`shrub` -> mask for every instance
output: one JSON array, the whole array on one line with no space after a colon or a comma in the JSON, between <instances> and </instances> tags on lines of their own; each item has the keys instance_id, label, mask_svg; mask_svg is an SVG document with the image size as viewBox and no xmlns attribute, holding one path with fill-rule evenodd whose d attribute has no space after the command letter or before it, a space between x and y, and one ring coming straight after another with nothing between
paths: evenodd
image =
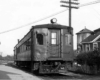
<instances>
[{"instance_id":1,"label":"shrub","mask_svg":"<svg viewBox=\"0 0 100 80\"><path fill-rule=\"evenodd\" d=\"M86 64L90 66L96 65L99 66L100 64L100 52L96 50L94 51L92 51L81 53L77 56L75 60L78 62L76 63L82 64L80 65Z\"/></svg>"}]
</instances>

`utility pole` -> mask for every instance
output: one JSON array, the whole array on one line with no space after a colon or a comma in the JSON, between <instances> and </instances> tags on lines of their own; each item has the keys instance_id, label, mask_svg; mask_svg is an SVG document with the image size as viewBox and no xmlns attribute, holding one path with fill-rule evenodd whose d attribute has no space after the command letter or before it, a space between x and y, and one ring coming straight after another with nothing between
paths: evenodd
<instances>
[{"instance_id":1,"label":"utility pole","mask_svg":"<svg viewBox=\"0 0 100 80\"><path fill-rule=\"evenodd\" d=\"M61 1L61 3L65 3L70 5L60 5L63 7L68 7L69 9L69 27L71 27L71 23L72 25L71 21L72 15L71 17L72 10L71 12L72 8L77 9L79 8L71 5L73 4L74 5L78 5L78 3L79 5L78 0L71 0L73 1L70 0L68 1Z\"/></svg>"}]
</instances>

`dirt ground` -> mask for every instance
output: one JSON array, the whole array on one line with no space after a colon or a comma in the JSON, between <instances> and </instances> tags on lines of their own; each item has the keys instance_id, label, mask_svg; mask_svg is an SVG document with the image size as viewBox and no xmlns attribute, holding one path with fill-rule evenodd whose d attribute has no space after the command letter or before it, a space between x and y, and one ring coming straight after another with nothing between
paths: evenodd
<instances>
[{"instance_id":1,"label":"dirt ground","mask_svg":"<svg viewBox=\"0 0 100 80\"><path fill-rule=\"evenodd\" d=\"M44 74L45 75L32 73L31 74L30 70L23 68L19 68L12 63L14 62L7 62L9 63L3 62L5 63L1 63L0 66L0 80L100 80L100 75L92 75L78 74L70 72L59 74L48 74L50 75Z\"/></svg>"}]
</instances>

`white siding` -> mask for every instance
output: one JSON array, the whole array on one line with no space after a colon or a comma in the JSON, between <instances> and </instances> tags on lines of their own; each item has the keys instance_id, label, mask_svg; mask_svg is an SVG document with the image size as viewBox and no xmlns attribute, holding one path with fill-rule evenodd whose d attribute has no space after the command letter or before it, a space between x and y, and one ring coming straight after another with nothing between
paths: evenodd
<instances>
[{"instance_id":1,"label":"white siding","mask_svg":"<svg viewBox=\"0 0 100 80\"><path fill-rule=\"evenodd\" d=\"M83 34L78 34L77 37L77 44L79 44L80 43L90 35L90 33L81 33Z\"/></svg>"}]
</instances>

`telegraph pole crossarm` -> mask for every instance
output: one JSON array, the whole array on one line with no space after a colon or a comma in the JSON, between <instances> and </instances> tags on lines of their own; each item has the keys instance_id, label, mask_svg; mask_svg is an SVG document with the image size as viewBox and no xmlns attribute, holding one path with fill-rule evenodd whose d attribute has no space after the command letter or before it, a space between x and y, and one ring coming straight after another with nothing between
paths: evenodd
<instances>
[{"instance_id":1,"label":"telegraph pole crossarm","mask_svg":"<svg viewBox=\"0 0 100 80\"><path fill-rule=\"evenodd\" d=\"M78 9L78 7L71 6L70 8ZM60 5L63 7L68 7L70 6L64 5Z\"/></svg>"},{"instance_id":2,"label":"telegraph pole crossarm","mask_svg":"<svg viewBox=\"0 0 100 80\"><path fill-rule=\"evenodd\" d=\"M69 3L77 5L80 3L73 2L65 1L61 1L61 3Z\"/></svg>"}]
</instances>

